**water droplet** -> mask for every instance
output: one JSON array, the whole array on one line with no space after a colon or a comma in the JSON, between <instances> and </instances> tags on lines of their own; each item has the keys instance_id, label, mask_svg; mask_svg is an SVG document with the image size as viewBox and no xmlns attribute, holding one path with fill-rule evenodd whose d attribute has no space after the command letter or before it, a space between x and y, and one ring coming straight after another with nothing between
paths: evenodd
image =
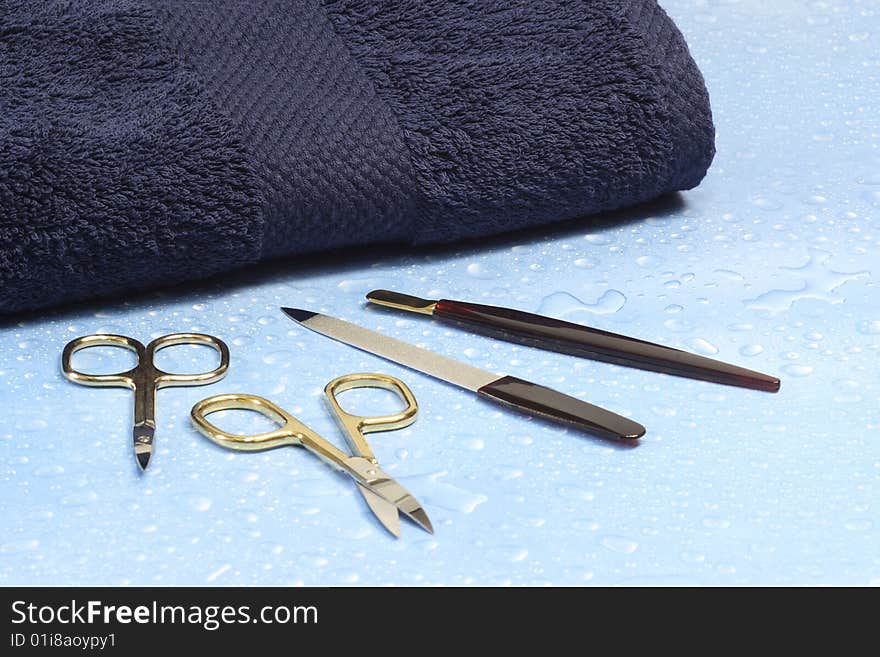
<instances>
[{"instance_id":1,"label":"water droplet","mask_svg":"<svg viewBox=\"0 0 880 657\"><path fill-rule=\"evenodd\" d=\"M362 293L370 289L375 287L375 280L370 278L361 278L357 279L352 279L344 280L338 283L337 288L347 293L357 292Z\"/></svg>"},{"instance_id":2,"label":"water droplet","mask_svg":"<svg viewBox=\"0 0 880 657\"><path fill-rule=\"evenodd\" d=\"M202 496L192 496L187 501L188 506L194 511L203 512L207 511L212 507L212 502L209 498Z\"/></svg>"},{"instance_id":3,"label":"water droplet","mask_svg":"<svg viewBox=\"0 0 880 657\"><path fill-rule=\"evenodd\" d=\"M66 506L84 506L94 502L98 501L99 497L94 491L84 491L69 494L62 498L61 503Z\"/></svg>"},{"instance_id":4,"label":"water droplet","mask_svg":"<svg viewBox=\"0 0 880 657\"><path fill-rule=\"evenodd\" d=\"M572 321L577 321L579 316L599 315L613 314L623 308L626 302L626 297L620 292L610 288L604 292L594 304L586 303L566 292L557 292L547 296L541 302L538 313L555 317L568 319Z\"/></svg>"},{"instance_id":5,"label":"water droplet","mask_svg":"<svg viewBox=\"0 0 880 657\"><path fill-rule=\"evenodd\" d=\"M526 558L528 554L528 550L522 548L514 550L510 557L510 562L518 562L522 561Z\"/></svg>"},{"instance_id":6,"label":"water droplet","mask_svg":"<svg viewBox=\"0 0 880 657\"><path fill-rule=\"evenodd\" d=\"M750 202L757 207L763 210L770 211L780 210L784 205L781 201L774 197L762 194L758 194L750 197Z\"/></svg>"},{"instance_id":7,"label":"water droplet","mask_svg":"<svg viewBox=\"0 0 880 657\"><path fill-rule=\"evenodd\" d=\"M43 465L45 466L37 467L34 471L34 475L41 477L51 477L60 475L64 473L64 468L60 465Z\"/></svg>"},{"instance_id":8,"label":"water droplet","mask_svg":"<svg viewBox=\"0 0 880 657\"><path fill-rule=\"evenodd\" d=\"M484 265L480 263L471 263L466 267L467 274L475 278L482 279L490 279L494 277L494 274Z\"/></svg>"},{"instance_id":9,"label":"water droplet","mask_svg":"<svg viewBox=\"0 0 880 657\"><path fill-rule=\"evenodd\" d=\"M764 350L763 346L759 344L751 344L742 346L739 350L739 353L745 356L754 356L759 354L763 352Z\"/></svg>"},{"instance_id":10,"label":"water droplet","mask_svg":"<svg viewBox=\"0 0 880 657\"><path fill-rule=\"evenodd\" d=\"M833 401L840 403L856 403L861 402L863 398L859 391L862 387L859 382L851 379L842 379L834 382L835 386L839 391L833 396Z\"/></svg>"},{"instance_id":11,"label":"water droplet","mask_svg":"<svg viewBox=\"0 0 880 657\"><path fill-rule=\"evenodd\" d=\"M702 523L705 527L712 529L725 529L730 527L730 521L720 518L713 517L709 517L704 519Z\"/></svg>"},{"instance_id":12,"label":"water droplet","mask_svg":"<svg viewBox=\"0 0 880 657\"><path fill-rule=\"evenodd\" d=\"M626 537L610 535L602 538L601 543L604 547L614 552L625 554L630 554L635 552L638 548L638 543Z\"/></svg>"},{"instance_id":13,"label":"water droplet","mask_svg":"<svg viewBox=\"0 0 880 657\"><path fill-rule=\"evenodd\" d=\"M880 334L880 320L865 320L857 324L857 329L860 333L869 335L873 335Z\"/></svg>"},{"instance_id":14,"label":"water droplet","mask_svg":"<svg viewBox=\"0 0 880 657\"><path fill-rule=\"evenodd\" d=\"M865 200L873 205L880 205L880 190L872 189L868 189L862 195Z\"/></svg>"},{"instance_id":15,"label":"water droplet","mask_svg":"<svg viewBox=\"0 0 880 657\"><path fill-rule=\"evenodd\" d=\"M579 268L590 269L595 268L597 265L596 261L588 258L579 258L574 261L574 265Z\"/></svg>"},{"instance_id":16,"label":"water droplet","mask_svg":"<svg viewBox=\"0 0 880 657\"><path fill-rule=\"evenodd\" d=\"M22 428L26 431L37 431L42 430L48 428L48 423L46 419L40 418L33 418L28 420L24 423Z\"/></svg>"},{"instance_id":17,"label":"water droplet","mask_svg":"<svg viewBox=\"0 0 880 657\"><path fill-rule=\"evenodd\" d=\"M591 491L575 487L562 487L557 491L561 497L579 500L582 501L593 501L596 495Z\"/></svg>"},{"instance_id":18,"label":"water droplet","mask_svg":"<svg viewBox=\"0 0 880 657\"><path fill-rule=\"evenodd\" d=\"M880 172L869 172L869 173L861 175L856 178L856 182L859 184L868 185L880 185Z\"/></svg>"},{"instance_id":19,"label":"water droplet","mask_svg":"<svg viewBox=\"0 0 880 657\"><path fill-rule=\"evenodd\" d=\"M805 377L812 373L814 367L803 365L798 365L790 364L782 367L783 372L784 372L790 376L797 377Z\"/></svg>"},{"instance_id":20,"label":"water droplet","mask_svg":"<svg viewBox=\"0 0 880 657\"><path fill-rule=\"evenodd\" d=\"M496 466L492 471L496 478L502 481L506 481L519 478L523 476L523 471L518 468L510 466Z\"/></svg>"},{"instance_id":21,"label":"water droplet","mask_svg":"<svg viewBox=\"0 0 880 657\"><path fill-rule=\"evenodd\" d=\"M678 318L672 318L664 321L663 323L664 327L674 332L687 332L693 330L693 325L686 320Z\"/></svg>"},{"instance_id":22,"label":"water droplet","mask_svg":"<svg viewBox=\"0 0 880 657\"><path fill-rule=\"evenodd\" d=\"M262 362L267 365L271 365L282 370L290 367L294 360L294 357L292 353L287 351L278 351L265 354L262 358Z\"/></svg>"},{"instance_id":23,"label":"water droplet","mask_svg":"<svg viewBox=\"0 0 880 657\"><path fill-rule=\"evenodd\" d=\"M694 338L687 341L687 345L689 349L701 355L711 356L719 353L719 349L713 344L702 338Z\"/></svg>"},{"instance_id":24,"label":"water droplet","mask_svg":"<svg viewBox=\"0 0 880 657\"><path fill-rule=\"evenodd\" d=\"M738 272L731 270L718 269L714 271L721 277L728 280L735 281L740 281L744 280L743 275Z\"/></svg>"},{"instance_id":25,"label":"water droplet","mask_svg":"<svg viewBox=\"0 0 880 657\"><path fill-rule=\"evenodd\" d=\"M231 564L226 563L228 564L224 564L209 574L206 578L206 582L212 582L217 580L218 578L231 569Z\"/></svg>"},{"instance_id":26,"label":"water droplet","mask_svg":"<svg viewBox=\"0 0 880 657\"><path fill-rule=\"evenodd\" d=\"M21 539L3 543L0 547L0 553L12 553L33 551L39 548L39 541L36 539Z\"/></svg>"},{"instance_id":27,"label":"water droplet","mask_svg":"<svg viewBox=\"0 0 880 657\"><path fill-rule=\"evenodd\" d=\"M794 280L789 286L770 290L754 298L745 300L746 307L750 309L765 310L775 313L790 309L794 303L804 300L816 301L834 305L843 303L846 299L840 293L840 288L847 282L867 278L868 271L846 272L839 272L830 268L828 264L831 254L823 250L812 249L805 265L797 267L781 267L785 271L790 272Z\"/></svg>"},{"instance_id":28,"label":"water droplet","mask_svg":"<svg viewBox=\"0 0 880 657\"><path fill-rule=\"evenodd\" d=\"M652 412L660 416L665 417L675 417L678 412L676 408L668 406L653 405L651 408Z\"/></svg>"},{"instance_id":29,"label":"water droplet","mask_svg":"<svg viewBox=\"0 0 880 657\"><path fill-rule=\"evenodd\" d=\"M440 472L427 475L423 475L409 478L418 480L418 486L407 486L409 490L419 489L419 500L427 504L466 514L470 514L481 504L485 503L489 498L485 495L472 492L451 484L439 481L441 477L445 476L446 472Z\"/></svg>"}]
</instances>

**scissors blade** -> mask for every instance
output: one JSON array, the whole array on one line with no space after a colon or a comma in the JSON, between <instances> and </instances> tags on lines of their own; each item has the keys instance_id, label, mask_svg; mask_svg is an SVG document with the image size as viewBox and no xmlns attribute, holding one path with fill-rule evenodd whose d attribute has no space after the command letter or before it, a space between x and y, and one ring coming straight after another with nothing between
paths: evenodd
<instances>
[{"instance_id":1,"label":"scissors blade","mask_svg":"<svg viewBox=\"0 0 880 657\"><path fill-rule=\"evenodd\" d=\"M383 479L368 484L370 490L383 499L395 506L398 510L406 515L426 531L433 534L433 528L427 515L416 498L394 480L389 478Z\"/></svg>"},{"instance_id":2,"label":"scissors blade","mask_svg":"<svg viewBox=\"0 0 880 657\"><path fill-rule=\"evenodd\" d=\"M146 469L153 452L154 427L143 425L135 425L133 432L133 447L136 460L142 472Z\"/></svg>"},{"instance_id":3,"label":"scissors blade","mask_svg":"<svg viewBox=\"0 0 880 657\"><path fill-rule=\"evenodd\" d=\"M416 498L386 473L374 462L358 455L345 460L342 466L355 480L359 486L365 487L384 501L391 504L425 530L433 534L433 528L427 515Z\"/></svg>"},{"instance_id":4,"label":"scissors blade","mask_svg":"<svg viewBox=\"0 0 880 657\"><path fill-rule=\"evenodd\" d=\"M400 538L400 530L398 508L369 489L364 484L357 482L358 489L361 493L370 509L386 529L396 537Z\"/></svg>"}]
</instances>

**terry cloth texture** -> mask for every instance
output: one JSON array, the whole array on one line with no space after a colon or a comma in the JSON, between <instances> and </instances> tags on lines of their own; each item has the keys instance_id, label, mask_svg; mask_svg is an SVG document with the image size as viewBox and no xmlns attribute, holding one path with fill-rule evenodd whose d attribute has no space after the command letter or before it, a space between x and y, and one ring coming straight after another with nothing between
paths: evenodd
<instances>
[{"instance_id":1,"label":"terry cloth texture","mask_svg":"<svg viewBox=\"0 0 880 657\"><path fill-rule=\"evenodd\" d=\"M705 85L679 31L654 0L530 0L526 3L479 0L286 0L187 2L162 0L0 0L0 315L131 289L196 279L272 257L367 243L426 243L476 237L616 209L699 184L714 155L714 132Z\"/></svg>"}]
</instances>

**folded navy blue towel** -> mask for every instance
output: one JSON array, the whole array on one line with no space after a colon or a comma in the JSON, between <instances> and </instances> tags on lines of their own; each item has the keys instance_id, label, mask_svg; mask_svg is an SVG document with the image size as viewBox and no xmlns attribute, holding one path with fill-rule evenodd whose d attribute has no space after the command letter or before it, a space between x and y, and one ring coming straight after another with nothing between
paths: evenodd
<instances>
[{"instance_id":1,"label":"folded navy blue towel","mask_svg":"<svg viewBox=\"0 0 880 657\"><path fill-rule=\"evenodd\" d=\"M428 243L475 237L614 209L699 184L714 155L714 132L705 85L679 31L654 0L281 0L196 2L127 0L0 0L0 315L131 289L191 280L277 256L368 243Z\"/></svg>"}]
</instances>

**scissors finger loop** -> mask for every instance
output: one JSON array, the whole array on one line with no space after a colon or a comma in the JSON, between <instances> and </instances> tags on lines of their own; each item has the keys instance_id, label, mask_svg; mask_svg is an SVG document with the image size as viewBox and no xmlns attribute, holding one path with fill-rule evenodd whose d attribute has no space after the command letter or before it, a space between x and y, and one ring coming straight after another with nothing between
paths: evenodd
<instances>
[{"instance_id":1,"label":"scissors finger loop","mask_svg":"<svg viewBox=\"0 0 880 657\"><path fill-rule=\"evenodd\" d=\"M62 355L62 370L65 377L71 381L84 385L113 387L118 386L134 388L135 382L135 374L145 354L145 348L139 341L125 336L110 334L93 334L76 338L65 345ZM136 366L129 370L113 374L90 374L81 372L73 368L71 361L74 353L80 350L98 346L108 346L125 348L137 354L138 362Z\"/></svg>"},{"instance_id":2,"label":"scissors finger loop","mask_svg":"<svg viewBox=\"0 0 880 657\"><path fill-rule=\"evenodd\" d=\"M365 433L398 429L411 425L415 421L418 410L418 405L412 392L402 381L392 376L375 373L356 373L342 376L333 380L326 385L324 391L334 411L337 415L358 420L360 430ZM359 388L376 388L388 390L395 393L406 405L401 411L392 414L376 416L361 416L350 414L341 407L338 400L338 395L343 392Z\"/></svg>"},{"instance_id":3,"label":"scissors finger loop","mask_svg":"<svg viewBox=\"0 0 880 657\"><path fill-rule=\"evenodd\" d=\"M157 351L174 345L187 344L199 344L209 346L219 353L220 361L218 366L212 370L203 373L181 374L164 372L155 367L157 375L157 383L159 387L189 385L201 385L213 383L223 378L228 370L230 357L227 345L220 339L210 335L198 333L176 333L162 336L149 343L146 348L147 354L152 362Z\"/></svg>"},{"instance_id":4,"label":"scissors finger loop","mask_svg":"<svg viewBox=\"0 0 880 657\"><path fill-rule=\"evenodd\" d=\"M394 430L408 426L415 421L418 410L418 405L410 389L400 380L387 375L375 373L356 373L342 376L330 381L324 388L325 397L337 421L343 430L347 441L355 453L375 462L375 457L363 435L373 432ZM392 414L377 416L360 416L349 413L342 408L338 400L338 395L345 391L359 388L376 388L385 389L395 393L406 405L402 411Z\"/></svg>"},{"instance_id":5,"label":"scissors finger loop","mask_svg":"<svg viewBox=\"0 0 880 657\"><path fill-rule=\"evenodd\" d=\"M224 447L240 451L259 451L299 443L297 430L300 423L285 411L266 399L255 395L234 393L213 396L196 403L191 410L191 419L196 429L216 443ZM280 425L277 429L253 435L243 435L231 433L221 429L208 420L206 416L219 411L232 409L254 411L261 414Z\"/></svg>"}]
</instances>

